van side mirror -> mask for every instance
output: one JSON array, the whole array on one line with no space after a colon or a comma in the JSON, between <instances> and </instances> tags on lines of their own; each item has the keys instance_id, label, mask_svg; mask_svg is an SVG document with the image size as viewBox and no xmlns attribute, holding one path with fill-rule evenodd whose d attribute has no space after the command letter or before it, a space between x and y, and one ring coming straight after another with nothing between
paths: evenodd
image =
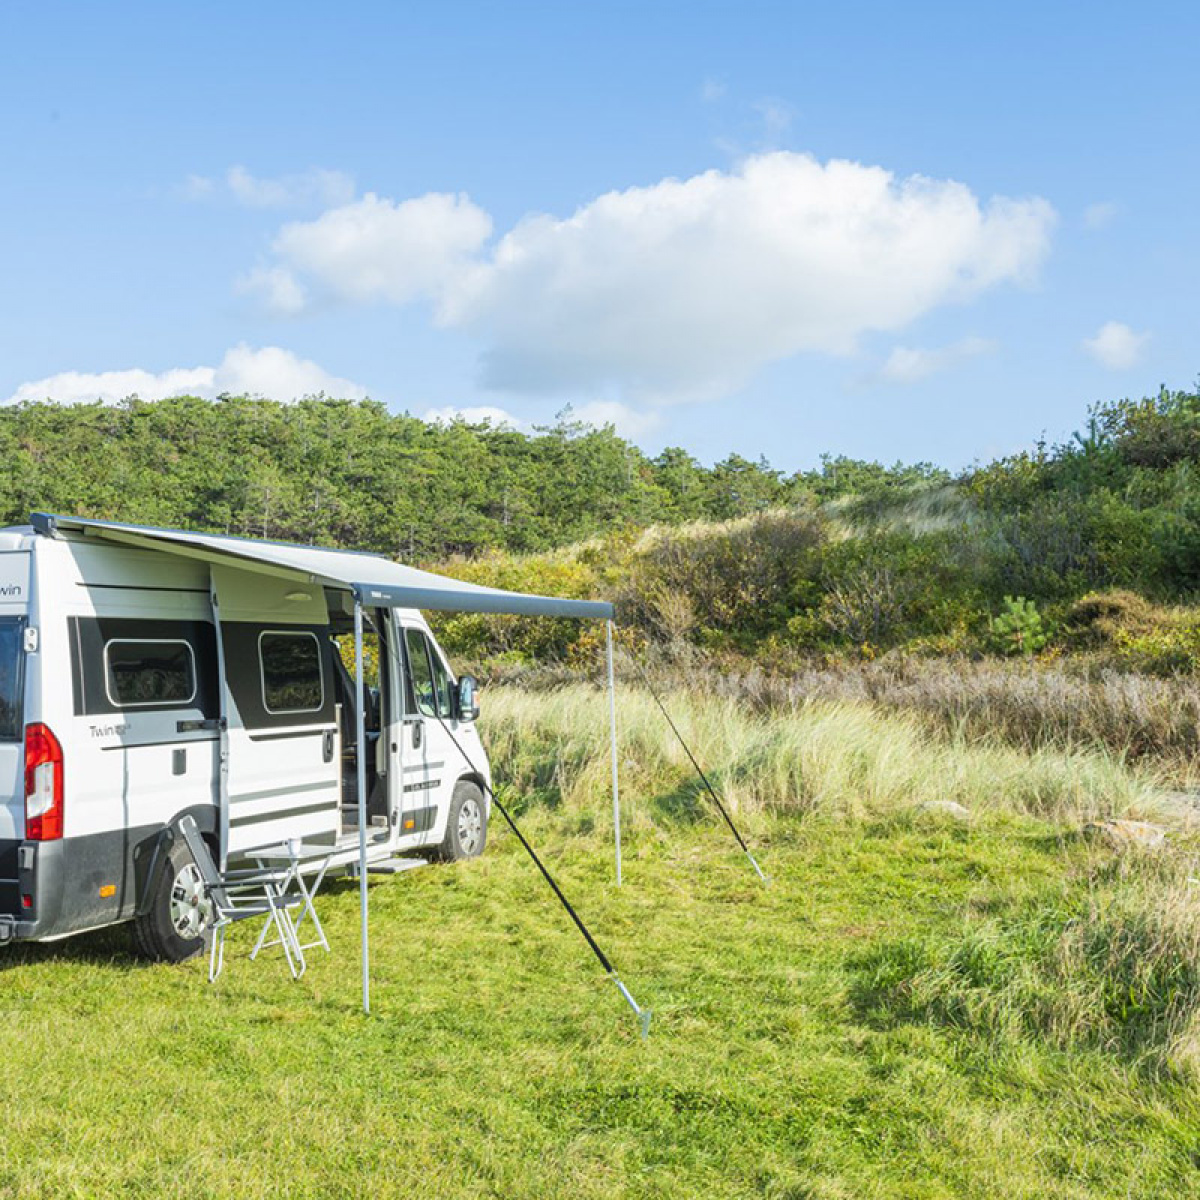
<instances>
[{"instance_id":1,"label":"van side mirror","mask_svg":"<svg viewBox=\"0 0 1200 1200\"><path fill-rule=\"evenodd\" d=\"M459 678L457 685L456 719L466 722L472 721L478 718L480 712L477 699L478 685L477 680L472 675L464 675Z\"/></svg>"}]
</instances>

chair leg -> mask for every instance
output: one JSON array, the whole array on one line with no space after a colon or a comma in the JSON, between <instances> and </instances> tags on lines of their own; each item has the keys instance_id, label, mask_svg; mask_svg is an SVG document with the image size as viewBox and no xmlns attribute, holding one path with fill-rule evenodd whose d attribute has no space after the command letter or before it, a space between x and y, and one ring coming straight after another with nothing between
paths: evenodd
<instances>
[{"instance_id":1,"label":"chair leg","mask_svg":"<svg viewBox=\"0 0 1200 1200\"><path fill-rule=\"evenodd\" d=\"M268 946L276 944L275 942L268 943L266 939L273 923L272 917L268 917L264 922L263 926L256 943L249 956L252 961L262 950Z\"/></svg>"},{"instance_id":2,"label":"chair leg","mask_svg":"<svg viewBox=\"0 0 1200 1200\"><path fill-rule=\"evenodd\" d=\"M223 970L224 960L224 946L225 928L224 924L220 924L210 932L209 982L213 983Z\"/></svg>"}]
</instances>

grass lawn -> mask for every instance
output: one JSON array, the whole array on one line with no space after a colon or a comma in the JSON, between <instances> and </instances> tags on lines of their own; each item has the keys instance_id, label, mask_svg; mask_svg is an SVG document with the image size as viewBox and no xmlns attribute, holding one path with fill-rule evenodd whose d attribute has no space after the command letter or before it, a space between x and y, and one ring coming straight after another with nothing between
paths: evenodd
<instances>
[{"instance_id":1,"label":"grass lawn","mask_svg":"<svg viewBox=\"0 0 1200 1200\"><path fill-rule=\"evenodd\" d=\"M319 901L334 953L312 952L309 973L293 984L279 958L246 961L254 929L237 929L224 977L209 987L201 963L148 967L128 954L122 930L0 954L0 1009L7 1098L0 1195L36 1196L839 1197L1144 1197L1193 1195L1200 1189L1200 1095L1192 1081L1115 1048L1028 1034L993 1037L976 1023L898 1004L880 970L916 938L952 949L979 923L1029 911L1063 912L1086 897L1088 849L1033 818L993 814L967 829L894 818L854 823L812 817L760 824L772 887L763 889L717 825L636 826L627 846L626 887L612 886L610 847L600 832L567 834L565 816L537 810L527 825L637 998L656 1012L648 1042L515 842L498 824L482 860L371 882L374 1014L358 1011L357 886L332 884Z\"/></svg>"}]
</instances>

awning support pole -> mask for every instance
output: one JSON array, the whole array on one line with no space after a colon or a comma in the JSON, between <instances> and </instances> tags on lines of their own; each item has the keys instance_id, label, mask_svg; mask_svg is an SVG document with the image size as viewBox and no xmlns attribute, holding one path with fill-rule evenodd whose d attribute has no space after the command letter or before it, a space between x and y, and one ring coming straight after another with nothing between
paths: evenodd
<instances>
[{"instance_id":1,"label":"awning support pole","mask_svg":"<svg viewBox=\"0 0 1200 1200\"><path fill-rule=\"evenodd\" d=\"M616 882L619 887L622 881L621 832L618 769L618 756L615 705L615 682L613 652L613 621L609 618L606 622L606 656L610 727L613 814L615 849Z\"/></svg>"},{"instance_id":2,"label":"awning support pole","mask_svg":"<svg viewBox=\"0 0 1200 1200\"><path fill-rule=\"evenodd\" d=\"M215 578L210 564L209 576L210 604L215 636L218 693L218 750L219 868L222 872L226 870L228 863L230 832L229 776L230 752L228 725L228 688L222 627Z\"/></svg>"},{"instance_id":3,"label":"awning support pole","mask_svg":"<svg viewBox=\"0 0 1200 1200\"><path fill-rule=\"evenodd\" d=\"M354 615L356 715L356 773L359 834L359 865L362 987L363 1012L369 1014L370 1010L368 923L367 826L365 706L363 650L363 618L361 598L355 592Z\"/></svg>"}]
</instances>

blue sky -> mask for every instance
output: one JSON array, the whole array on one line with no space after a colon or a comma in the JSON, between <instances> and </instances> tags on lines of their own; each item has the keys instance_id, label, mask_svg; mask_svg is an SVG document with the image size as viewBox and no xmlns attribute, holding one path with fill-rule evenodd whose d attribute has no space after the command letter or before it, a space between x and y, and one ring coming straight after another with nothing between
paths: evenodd
<instances>
[{"instance_id":1,"label":"blue sky","mask_svg":"<svg viewBox=\"0 0 1200 1200\"><path fill-rule=\"evenodd\" d=\"M1093 401L1194 384L1200 369L1196 266L1200 259L1200 105L1193 79L1200 7L1181 4L1104 5L684 4L531 5L63 4L10 2L0 7L0 272L0 399L249 390L284 398L317 389L369 395L417 415L492 408L525 425L547 422L567 404L591 420L611 420L650 452L677 443L708 462L734 451L790 470L814 464L822 452L961 465L1070 433Z\"/></svg>"}]
</instances>

